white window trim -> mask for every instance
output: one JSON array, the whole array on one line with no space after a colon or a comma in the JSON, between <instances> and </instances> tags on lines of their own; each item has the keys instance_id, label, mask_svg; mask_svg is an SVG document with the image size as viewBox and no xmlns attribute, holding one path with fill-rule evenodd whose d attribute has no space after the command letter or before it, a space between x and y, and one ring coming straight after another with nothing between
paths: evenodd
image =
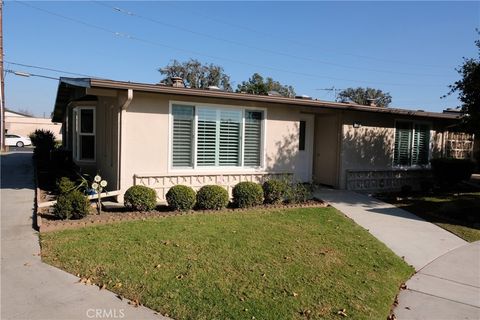
<instances>
[{"instance_id":1,"label":"white window trim","mask_svg":"<svg viewBox=\"0 0 480 320\"><path fill-rule=\"evenodd\" d=\"M76 112L76 119L74 119L76 129L74 133L75 147L75 156L74 158L76 162L87 163L91 163L96 162L97 152L96 120L96 108L92 106L81 106L73 108L73 112ZM94 155L93 159L81 159L80 156L81 152L80 147L80 136L94 136ZM81 133L81 110L93 110L93 133Z\"/></svg>"},{"instance_id":2,"label":"white window trim","mask_svg":"<svg viewBox=\"0 0 480 320\"><path fill-rule=\"evenodd\" d=\"M266 152L265 148L266 144L267 128L266 122L267 116L267 109L259 107L251 107L234 105L230 105L210 103L201 103L189 101L183 101L169 100L169 107L168 123L169 127L168 148L168 173L182 174L203 173L234 172L265 172L265 166ZM218 110L218 109L227 110L238 110L242 112L241 139L242 140L240 153L241 159L241 166L197 166L197 140L198 108L207 108L209 107ZM172 163L173 149L173 116L172 111L173 105L179 105L194 106L194 121L193 146L193 167L173 167ZM244 159L244 140L245 114L246 111L258 111L263 113L263 117L261 125L262 134L260 144L260 166L256 167L247 166L249 167L243 166Z\"/></svg>"},{"instance_id":3,"label":"white window trim","mask_svg":"<svg viewBox=\"0 0 480 320\"><path fill-rule=\"evenodd\" d=\"M396 169L428 169L431 167L430 162L432 155L433 143L432 134L432 123L428 121L417 120L395 119L394 124L393 144L392 149L392 167ZM412 132L411 151L412 154L413 150L413 138L415 131L415 124L421 124L429 126L429 141L428 146L429 144L428 157L428 164L424 165L416 165L418 164L410 165L399 165L395 164L395 141L397 126L397 122L408 122L412 124Z\"/></svg>"}]
</instances>

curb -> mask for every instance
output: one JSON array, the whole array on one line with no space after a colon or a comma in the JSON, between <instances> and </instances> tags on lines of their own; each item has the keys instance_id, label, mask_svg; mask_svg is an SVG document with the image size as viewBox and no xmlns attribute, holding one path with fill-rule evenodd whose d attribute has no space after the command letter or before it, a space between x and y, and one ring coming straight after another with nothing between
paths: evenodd
<instances>
[{"instance_id":1,"label":"curb","mask_svg":"<svg viewBox=\"0 0 480 320\"><path fill-rule=\"evenodd\" d=\"M35 200L34 207L35 223L36 227L39 233L41 232L43 223L42 222L42 217L39 215L38 210L38 205L40 202L40 190L38 180L38 172L36 164L34 160L34 173L35 193Z\"/></svg>"}]
</instances>

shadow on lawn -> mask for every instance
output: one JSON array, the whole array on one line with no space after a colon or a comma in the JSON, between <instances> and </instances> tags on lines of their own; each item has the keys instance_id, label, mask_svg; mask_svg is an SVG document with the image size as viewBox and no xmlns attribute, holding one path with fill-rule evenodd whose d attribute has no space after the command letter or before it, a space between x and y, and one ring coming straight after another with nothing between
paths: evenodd
<instances>
[{"instance_id":1,"label":"shadow on lawn","mask_svg":"<svg viewBox=\"0 0 480 320\"><path fill-rule=\"evenodd\" d=\"M408 197L399 197L391 195L380 195L378 198L393 204L426 220L435 223L446 223L465 227L480 230L480 189L476 188L469 188L461 187L453 192L418 193Z\"/></svg>"}]
</instances>

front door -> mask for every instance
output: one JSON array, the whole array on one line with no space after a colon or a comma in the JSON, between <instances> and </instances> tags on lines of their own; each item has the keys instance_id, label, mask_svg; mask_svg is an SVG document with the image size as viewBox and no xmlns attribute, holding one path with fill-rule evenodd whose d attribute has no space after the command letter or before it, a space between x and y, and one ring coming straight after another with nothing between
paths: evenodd
<instances>
[{"instance_id":1,"label":"front door","mask_svg":"<svg viewBox=\"0 0 480 320\"><path fill-rule=\"evenodd\" d=\"M312 182L313 153L314 120L314 115L308 114L303 114L300 116L299 127L299 152L297 172L297 177L300 181L305 182Z\"/></svg>"},{"instance_id":2,"label":"front door","mask_svg":"<svg viewBox=\"0 0 480 320\"><path fill-rule=\"evenodd\" d=\"M338 180L339 134L340 126L337 114L316 114L315 143L315 154L316 152L314 167L315 182L321 184L336 187L338 187Z\"/></svg>"}]
</instances>

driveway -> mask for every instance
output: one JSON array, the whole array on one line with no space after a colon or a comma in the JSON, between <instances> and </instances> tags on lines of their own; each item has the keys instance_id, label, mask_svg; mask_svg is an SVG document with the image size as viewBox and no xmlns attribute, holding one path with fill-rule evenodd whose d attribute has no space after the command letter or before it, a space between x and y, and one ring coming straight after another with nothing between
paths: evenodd
<instances>
[{"instance_id":1,"label":"driveway","mask_svg":"<svg viewBox=\"0 0 480 320\"><path fill-rule=\"evenodd\" d=\"M315 196L327 202L366 229L395 253L414 267L417 272L406 284L408 289L400 292L399 303L394 312L398 320L405 319L480 319L480 242L470 244L449 232L406 211L371 197L350 191L326 189L319 189Z\"/></svg>"},{"instance_id":2,"label":"driveway","mask_svg":"<svg viewBox=\"0 0 480 320\"><path fill-rule=\"evenodd\" d=\"M128 304L126 300L121 301L116 295L106 290L100 290L96 287L78 283L78 278L70 274L41 262L38 234L32 227L34 192L34 186L32 160L32 153L6 153L0 157L1 164L1 319L46 319L50 320L57 319L167 319L144 307L136 308Z\"/></svg>"}]
</instances>

